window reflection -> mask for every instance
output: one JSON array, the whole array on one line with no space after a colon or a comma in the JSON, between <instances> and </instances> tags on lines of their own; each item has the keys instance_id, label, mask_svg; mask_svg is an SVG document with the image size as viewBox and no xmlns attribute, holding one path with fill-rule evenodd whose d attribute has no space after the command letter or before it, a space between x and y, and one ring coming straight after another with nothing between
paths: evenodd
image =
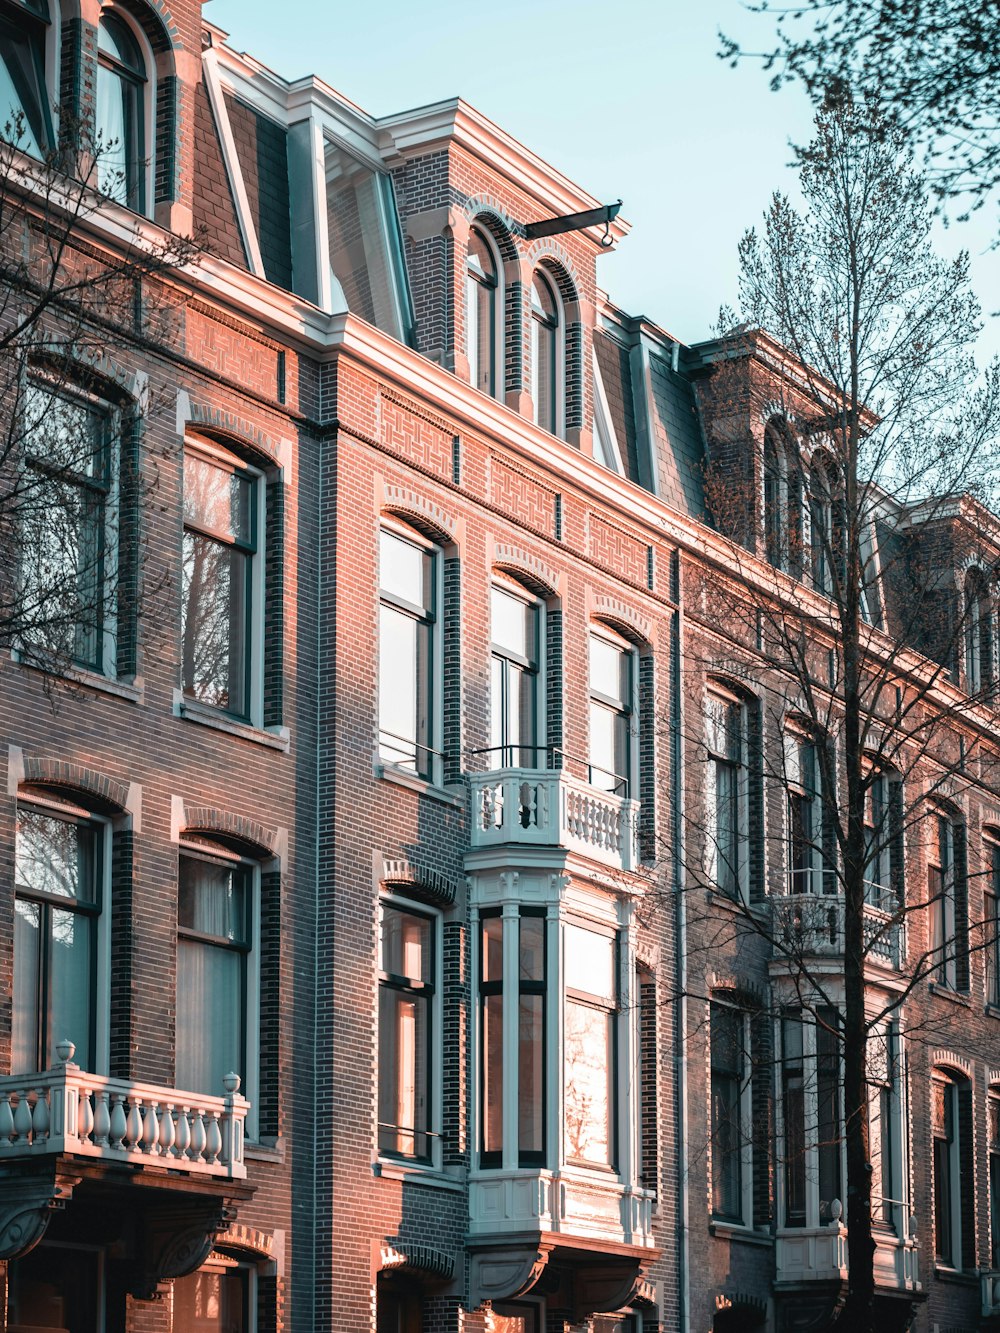
<instances>
[{"instance_id":1,"label":"window reflection","mask_svg":"<svg viewBox=\"0 0 1000 1333\"><path fill-rule=\"evenodd\" d=\"M134 210L143 211L145 207L145 145L144 106L147 75L145 65L138 43L124 22L112 14L104 14L99 22L96 120L98 161L98 187L103 193Z\"/></svg>"},{"instance_id":2,"label":"window reflection","mask_svg":"<svg viewBox=\"0 0 1000 1333\"><path fill-rule=\"evenodd\" d=\"M614 1166L614 1112L616 983L616 947L614 937L569 924L564 931L566 984L565 1021L565 1086L564 1093L566 1153L568 1159L595 1165Z\"/></svg>"},{"instance_id":3,"label":"window reflection","mask_svg":"<svg viewBox=\"0 0 1000 1333\"><path fill-rule=\"evenodd\" d=\"M27 0L24 4L0 10L0 132L21 149L35 157L42 157L54 146L45 78L45 45L48 16L44 0Z\"/></svg>"}]
</instances>

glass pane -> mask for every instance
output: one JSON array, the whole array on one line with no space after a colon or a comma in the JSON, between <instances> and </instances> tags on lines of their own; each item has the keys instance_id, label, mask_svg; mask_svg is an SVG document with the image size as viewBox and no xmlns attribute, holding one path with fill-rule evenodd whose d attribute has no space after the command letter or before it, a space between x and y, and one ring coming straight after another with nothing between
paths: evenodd
<instances>
[{"instance_id":1,"label":"glass pane","mask_svg":"<svg viewBox=\"0 0 1000 1333\"><path fill-rule=\"evenodd\" d=\"M508 741L507 731L504 724L505 716L504 700L506 683L506 661L493 655L491 663L490 717L491 721L490 740L491 750L489 767L502 767L508 763L508 756L505 751Z\"/></svg>"},{"instance_id":2,"label":"glass pane","mask_svg":"<svg viewBox=\"0 0 1000 1333\"><path fill-rule=\"evenodd\" d=\"M249 871L245 868L181 855L179 862L178 926L230 942L249 944L250 937L249 914Z\"/></svg>"},{"instance_id":3,"label":"glass pane","mask_svg":"<svg viewBox=\"0 0 1000 1333\"><path fill-rule=\"evenodd\" d=\"M482 976L484 982L500 982L502 978L502 936L503 924L500 916L482 918Z\"/></svg>"},{"instance_id":4,"label":"glass pane","mask_svg":"<svg viewBox=\"0 0 1000 1333\"><path fill-rule=\"evenodd\" d=\"M9 1264L7 1328L26 1329L37 1328L52 1333L96 1333L105 1327L103 1319L98 1323L100 1276L100 1257L98 1251L44 1243Z\"/></svg>"},{"instance_id":5,"label":"glass pane","mask_svg":"<svg viewBox=\"0 0 1000 1333\"><path fill-rule=\"evenodd\" d=\"M249 545L252 541L252 500L254 484L250 478L188 451L184 460L184 517L187 524L212 533L224 539Z\"/></svg>"},{"instance_id":6,"label":"glass pane","mask_svg":"<svg viewBox=\"0 0 1000 1333\"><path fill-rule=\"evenodd\" d=\"M519 938L519 976L522 981L543 982L545 975L545 960L544 956L545 936L545 918L534 916L521 916L519 924L520 929Z\"/></svg>"},{"instance_id":7,"label":"glass pane","mask_svg":"<svg viewBox=\"0 0 1000 1333\"><path fill-rule=\"evenodd\" d=\"M543 323L537 316L533 316L531 322L531 380L535 422L550 432L555 433L557 418L556 389L556 329Z\"/></svg>"},{"instance_id":8,"label":"glass pane","mask_svg":"<svg viewBox=\"0 0 1000 1333\"><path fill-rule=\"evenodd\" d=\"M410 1156L429 1157L428 1122L428 1000L381 985L379 999L379 1149Z\"/></svg>"},{"instance_id":9,"label":"glass pane","mask_svg":"<svg viewBox=\"0 0 1000 1333\"><path fill-rule=\"evenodd\" d=\"M247 613L250 561L249 554L187 530L183 535L182 588L182 675L184 694L242 717L249 715L246 676L249 628Z\"/></svg>"},{"instance_id":10,"label":"glass pane","mask_svg":"<svg viewBox=\"0 0 1000 1333\"><path fill-rule=\"evenodd\" d=\"M591 692L600 694L624 707L628 701L627 680L627 651L595 635L590 636L590 686Z\"/></svg>"},{"instance_id":11,"label":"glass pane","mask_svg":"<svg viewBox=\"0 0 1000 1333\"><path fill-rule=\"evenodd\" d=\"M483 997L482 1004L483 1033L482 1037L483 1065L482 1152L498 1154L502 1152L503 1063L503 996L498 994Z\"/></svg>"},{"instance_id":12,"label":"glass pane","mask_svg":"<svg viewBox=\"0 0 1000 1333\"><path fill-rule=\"evenodd\" d=\"M176 1080L178 1088L213 1095L222 1095L224 1075L234 1071L246 1080L245 1054L243 1039L243 1014L245 1003L245 954L239 951L181 937L177 945Z\"/></svg>"},{"instance_id":13,"label":"glass pane","mask_svg":"<svg viewBox=\"0 0 1000 1333\"><path fill-rule=\"evenodd\" d=\"M715 838L716 880L720 888L728 894L734 894L739 886L740 840L738 770L732 763L719 759L715 759Z\"/></svg>"},{"instance_id":14,"label":"glass pane","mask_svg":"<svg viewBox=\"0 0 1000 1333\"><path fill-rule=\"evenodd\" d=\"M471 272L467 277L466 304L466 342L471 384L493 397L496 393L495 316L496 287Z\"/></svg>"},{"instance_id":15,"label":"glass pane","mask_svg":"<svg viewBox=\"0 0 1000 1333\"><path fill-rule=\"evenodd\" d=\"M567 1158L606 1166L612 1163L611 1120L611 1090L614 1071L612 1032L612 1015L605 1010L567 1000L565 1007L565 1129Z\"/></svg>"},{"instance_id":16,"label":"glass pane","mask_svg":"<svg viewBox=\"0 0 1000 1333\"><path fill-rule=\"evenodd\" d=\"M530 662L534 661L533 625L535 612L533 606L495 586L491 592L492 640L494 644Z\"/></svg>"},{"instance_id":17,"label":"glass pane","mask_svg":"<svg viewBox=\"0 0 1000 1333\"><path fill-rule=\"evenodd\" d=\"M26 386L23 405L25 434L30 455L44 461L50 466L93 480L103 486L108 485L106 439L107 433L105 416L94 408L78 400L62 396L45 384L33 380Z\"/></svg>"},{"instance_id":18,"label":"glass pane","mask_svg":"<svg viewBox=\"0 0 1000 1333\"><path fill-rule=\"evenodd\" d=\"M590 783L599 789L627 796L627 779L625 771L628 765L627 746L627 720L624 716L601 704L592 701L590 708Z\"/></svg>"},{"instance_id":19,"label":"glass pane","mask_svg":"<svg viewBox=\"0 0 1000 1333\"><path fill-rule=\"evenodd\" d=\"M43 1016L40 993L41 977L41 908L36 904L17 899L15 903L13 1011L12 1018L12 1072L36 1072L44 1061L41 1051Z\"/></svg>"},{"instance_id":20,"label":"glass pane","mask_svg":"<svg viewBox=\"0 0 1000 1333\"><path fill-rule=\"evenodd\" d=\"M569 989L602 997L613 1003L616 994L615 977L615 943L614 938L568 923L564 928L565 960L565 986Z\"/></svg>"},{"instance_id":21,"label":"glass pane","mask_svg":"<svg viewBox=\"0 0 1000 1333\"><path fill-rule=\"evenodd\" d=\"M428 918L383 904L381 930L381 971L403 977L414 983L429 983L433 981L432 949L432 923Z\"/></svg>"},{"instance_id":22,"label":"glass pane","mask_svg":"<svg viewBox=\"0 0 1000 1333\"><path fill-rule=\"evenodd\" d=\"M519 1000L518 1060L518 1140L520 1153L542 1153L544 1145L543 1113L544 1109L544 997L540 995L520 995Z\"/></svg>"},{"instance_id":23,"label":"glass pane","mask_svg":"<svg viewBox=\"0 0 1000 1333\"><path fill-rule=\"evenodd\" d=\"M49 815L36 810L20 808L17 817L15 879L18 889L91 903L96 902L97 860L97 832L93 827Z\"/></svg>"},{"instance_id":24,"label":"glass pane","mask_svg":"<svg viewBox=\"0 0 1000 1333\"><path fill-rule=\"evenodd\" d=\"M173 1282L173 1326L188 1333L244 1333L248 1326L248 1296L249 1274L245 1269L233 1269L225 1272L199 1271Z\"/></svg>"},{"instance_id":25,"label":"glass pane","mask_svg":"<svg viewBox=\"0 0 1000 1333\"><path fill-rule=\"evenodd\" d=\"M401 293L396 292L390 241L385 225L378 174L333 143L327 141L325 148L326 200L331 275L333 279L335 307L345 305L348 310L398 338L403 337L398 310Z\"/></svg>"},{"instance_id":26,"label":"glass pane","mask_svg":"<svg viewBox=\"0 0 1000 1333\"><path fill-rule=\"evenodd\" d=\"M52 142L44 77L44 32L41 26L25 18L0 14L0 131L21 149L35 157L42 157Z\"/></svg>"},{"instance_id":27,"label":"glass pane","mask_svg":"<svg viewBox=\"0 0 1000 1333\"><path fill-rule=\"evenodd\" d=\"M383 604L380 608L379 693L380 754L389 762L422 771L426 766L427 754L418 744L426 733L426 715L421 708L421 697L426 687L421 671L421 641L427 628L414 618Z\"/></svg>"},{"instance_id":28,"label":"glass pane","mask_svg":"<svg viewBox=\"0 0 1000 1333\"><path fill-rule=\"evenodd\" d=\"M92 1035L94 992L94 917L79 912L50 909L48 913L51 932L48 972L50 989L47 1039L44 1057L46 1067L51 1067L55 1060L55 1046L64 1039L70 1039L76 1046L74 1060L84 1069L93 1069Z\"/></svg>"},{"instance_id":29,"label":"glass pane","mask_svg":"<svg viewBox=\"0 0 1000 1333\"><path fill-rule=\"evenodd\" d=\"M383 591L414 606L429 609L430 605L430 556L427 551L383 528L380 532L380 585Z\"/></svg>"}]
</instances>

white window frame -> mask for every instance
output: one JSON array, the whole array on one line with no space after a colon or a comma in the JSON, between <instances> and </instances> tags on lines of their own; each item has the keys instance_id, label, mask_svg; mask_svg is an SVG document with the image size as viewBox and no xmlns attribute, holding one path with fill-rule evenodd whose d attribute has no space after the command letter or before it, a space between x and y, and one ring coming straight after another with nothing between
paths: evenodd
<instances>
[{"instance_id":1,"label":"white window frame","mask_svg":"<svg viewBox=\"0 0 1000 1333\"><path fill-rule=\"evenodd\" d=\"M514 578L506 576L501 572L494 569L490 586L491 597L490 620L490 658L505 657L505 652L496 650L498 646L493 638L492 603L492 591L498 590L510 597L518 600L534 612L536 639L535 690L534 763L522 767L545 769L548 763L538 763L539 755L546 754L547 718L546 702L547 686L546 664L547 632L546 604L543 599L532 593ZM499 768L505 766L495 761L498 757L494 751L489 757L489 768ZM511 750L519 747L510 745L500 748ZM491 719L493 701L491 692Z\"/></svg>"},{"instance_id":2,"label":"white window frame","mask_svg":"<svg viewBox=\"0 0 1000 1333\"><path fill-rule=\"evenodd\" d=\"M537 276L545 286L553 300L556 321L553 351L553 388L555 411L554 429L550 432L557 438L564 439L566 428L566 370L565 361L566 313L563 299L553 275L540 265L535 265L528 286L529 350L531 385L532 417L534 424L549 433L549 426L539 420L540 412L536 391L538 379L535 354L536 348L535 323L541 323L534 311L533 288Z\"/></svg>"},{"instance_id":3,"label":"white window frame","mask_svg":"<svg viewBox=\"0 0 1000 1333\"><path fill-rule=\"evenodd\" d=\"M67 800L61 800L33 790L17 794L17 809L32 808L74 823L85 822L97 830L101 843L101 865L100 880L97 886L100 908L97 919L94 1008L94 1061L96 1068L87 1072L104 1076L108 1074L110 1057L110 962L111 942L113 825L110 819Z\"/></svg>"},{"instance_id":4,"label":"white window frame","mask_svg":"<svg viewBox=\"0 0 1000 1333\"><path fill-rule=\"evenodd\" d=\"M376 532L377 605L376 610L376 641L378 652L376 667L376 723L375 766L378 773L384 771L403 775L434 786L441 786L443 774L443 755L441 749L443 738L444 696L444 552L441 546L391 513L382 513ZM430 579L431 607L427 621L429 628L429 660L426 696L430 715L427 721L427 741L415 747L427 751L426 773L415 770L383 754L380 741L381 727L380 671L382 646L378 618L383 601L379 549L382 530L424 551L430 557L431 571ZM389 605L395 604L390 598Z\"/></svg>"},{"instance_id":5,"label":"white window frame","mask_svg":"<svg viewBox=\"0 0 1000 1333\"><path fill-rule=\"evenodd\" d=\"M780 1009L774 1020L774 1049L777 1053L776 1140L777 1161L776 1182L778 1228L795 1235L829 1225L832 1218L820 1216L822 1203L832 1204L833 1200L820 1200L819 1070L818 1018L811 1010L798 1006ZM803 1225L789 1224L787 1217L787 1174L789 1166L784 1088L785 1051L783 1025L784 1021L799 1022L802 1037L803 1157L802 1168L805 1190L805 1209ZM840 1139L838 1145L840 1188L846 1194L846 1143L844 1138L843 1063L842 1054L838 1051L837 1112ZM846 1211L846 1200L841 1197L842 1219ZM837 1007L824 1005L824 1010Z\"/></svg>"},{"instance_id":6,"label":"white window frame","mask_svg":"<svg viewBox=\"0 0 1000 1333\"><path fill-rule=\"evenodd\" d=\"M626 772L621 774L613 773L609 775L624 778L629 786L627 792L608 793L638 801L640 728L639 697L639 671L640 655L636 645L602 621L591 620L588 630L588 733L590 704L597 703L625 718L627 743ZM593 638L601 640L623 653L627 659L628 683L628 697L620 701L625 705L624 711L610 707L618 702L595 690L591 679L590 662L590 642ZM592 762L592 741L588 734L588 780L594 785L590 776L592 769L604 770Z\"/></svg>"},{"instance_id":7,"label":"white window frame","mask_svg":"<svg viewBox=\"0 0 1000 1333\"><path fill-rule=\"evenodd\" d=\"M240 1333L258 1333L257 1309L258 1264L249 1259L240 1260L218 1251L212 1251L208 1259L195 1270L186 1277L194 1277L198 1272L215 1273L225 1273L234 1269L248 1272L246 1321Z\"/></svg>"},{"instance_id":8,"label":"white window frame","mask_svg":"<svg viewBox=\"0 0 1000 1333\"><path fill-rule=\"evenodd\" d=\"M377 977L374 1023L374 1038L377 1055L374 1119L375 1156L384 1168L418 1172L429 1170L439 1172L442 1168L444 1038L443 1011L444 978L443 971L443 914L439 908L399 893L381 891L378 900L375 971ZM381 1054L378 1043L379 1011L382 984L380 978L381 970L380 947L382 912L387 907L425 918L430 922L433 957L433 990L428 1010L430 1056L427 1071L427 1089L430 1102L430 1112L426 1134L430 1150L429 1157L409 1156L381 1151L379 1144L378 1106L381 1071Z\"/></svg>"},{"instance_id":9,"label":"white window frame","mask_svg":"<svg viewBox=\"0 0 1000 1333\"><path fill-rule=\"evenodd\" d=\"M184 439L183 457L193 454L213 465L218 465L248 477L253 487L253 520L256 538L249 569L250 607L245 646L249 681L247 718L183 693L183 678L180 685L181 710L202 710L259 728L263 726L264 628L264 615L268 535L266 521L268 475L260 468L247 462L242 457L221 445L200 435L187 433ZM185 529L183 497L181 511L181 544ZM179 582L183 599L183 576ZM179 564L183 562L183 544ZM183 671L182 659L178 666Z\"/></svg>"},{"instance_id":10,"label":"white window frame","mask_svg":"<svg viewBox=\"0 0 1000 1333\"><path fill-rule=\"evenodd\" d=\"M711 1011L713 1007L727 1010L738 1015L741 1029L741 1040L739 1128L740 1136L740 1216L736 1219L725 1217L712 1211L711 1217L722 1226L741 1226L749 1228L753 1226L753 1116L752 1096L753 1092L751 1037L751 1017L750 1012L728 996L711 995L709 1010L708 1076L709 1096L709 1129L713 1180L710 1198L714 1198L714 1174L716 1166L712 1094Z\"/></svg>"},{"instance_id":11,"label":"white window frame","mask_svg":"<svg viewBox=\"0 0 1000 1333\"><path fill-rule=\"evenodd\" d=\"M749 900L750 838L749 814L750 758L750 706L747 699L729 690L720 682L708 680L705 698L705 743L710 762L707 767L705 796L706 800L706 830L709 855L709 874L711 885L720 893L746 904ZM717 761L732 764L730 757L713 748L709 734L710 720L708 712L713 700L726 706L736 705L740 711L740 755L737 767L737 890L733 896L722 885L719 873L721 856L718 838Z\"/></svg>"},{"instance_id":12,"label":"white window frame","mask_svg":"<svg viewBox=\"0 0 1000 1333\"><path fill-rule=\"evenodd\" d=\"M623 457L615 429L596 353L593 349L591 358L594 389L594 428L595 444L602 432L611 453L610 465L595 455L595 460L622 476L626 475Z\"/></svg>"},{"instance_id":13,"label":"white window frame","mask_svg":"<svg viewBox=\"0 0 1000 1333\"><path fill-rule=\"evenodd\" d=\"M786 724L783 736L786 801L786 865L785 888L789 896L798 893L793 884L792 850L793 846L792 802L794 797L808 803L810 814L810 835L807 872L808 893L817 896L837 892L838 885L834 868L826 866L824 840L824 819L825 813L817 738L793 723ZM814 770L812 791L808 786L802 772L802 753L805 748L811 749Z\"/></svg>"},{"instance_id":14,"label":"white window frame","mask_svg":"<svg viewBox=\"0 0 1000 1333\"><path fill-rule=\"evenodd\" d=\"M131 205L112 199L121 207L125 207L141 216L153 218L155 206L155 162L157 90L157 77L156 58L145 33L129 12L112 2L102 1L100 17L112 15L125 26L139 47L146 69L146 78L143 87L143 139L142 174L143 197L141 207L133 210Z\"/></svg>"},{"instance_id":15,"label":"white window frame","mask_svg":"<svg viewBox=\"0 0 1000 1333\"><path fill-rule=\"evenodd\" d=\"M931 1069L931 1094L935 1083L944 1084L945 1090L946 1106L949 1106L953 1132L948 1146L949 1178L948 1206L951 1235L951 1255L943 1256L937 1255L937 1217L934 1218L933 1255L936 1266L957 1272L962 1270L963 1239L962 1226L961 1136L959 1084L955 1077L942 1070ZM931 1197L933 1202L937 1192L936 1171L936 1154L933 1147L936 1137L933 1131L933 1112L931 1118L932 1161L931 1166Z\"/></svg>"},{"instance_id":16,"label":"white window frame","mask_svg":"<svg viewBox=\"0 0 1000 1333\"><path fill-rule=\"evenodd\" d=\"M260 1071L260 981L261 947L261 883L262 863L253 857L240 855L208 837L202 841L189 835L182 837L178 844L178 867L180 856L191 856L195 859L220 861L247 867L250 871L250 905L251 921L249 954L246 959L246 1012L244 1016L245 1047L244 1054L246 1068L240 1094L248 1100L245 1134L248 1142L258 1142ZM221 1086L202 1095L223 1096L223 1090ZM175 941L180 935L180 927L175 910ZM175 1070L176 1066L176 1037L175 1033Z\"/></svg>"}]
</instances>

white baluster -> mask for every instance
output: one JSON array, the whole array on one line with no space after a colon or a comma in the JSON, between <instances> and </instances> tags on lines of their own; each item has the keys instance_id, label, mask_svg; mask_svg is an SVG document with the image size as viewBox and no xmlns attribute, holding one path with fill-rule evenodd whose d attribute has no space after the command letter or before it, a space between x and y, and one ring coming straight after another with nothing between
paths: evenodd
<instances>
[{"instance_id":1,"label":"white baluster","mask_svg":"<svg viewBox=\"0 0 1000 1333\"><path fill-rule=\"evenodd\" d=\"M48 1101L45 1094L45 1089L40 1089L36 1095L36 1099L32 1113L32 1135L34 1143L43 1142L48 1138L48 1134L50 1122Z\"/></svg>"},{"instance_id":2,"label":"white baluster","mask_svg":"<svg viewBox=\"0 0 1000 1333\"><path fill-rule=\"evenodd\" d=\"M91 1088L81 1088L80 1093L78 1110L77 1131L79 1141L86 1142L91 1139L95 1123L95 1114L91 1099L92 1095Z\"/></svg>"},{"instance_id":3,"label":"white baluster","mask_svg":"<svg viewBox=\"0 0 1000 1333\"><path fill-rule=\"evenodd\" d=\"M161 1109L159 1128L159 1139L158 1144L160 1155L169 1156L175 1139L173 1108L172 1104L168 1104Z\"/></svg>"},{"instance_id":4,"label":"white baluster","mask_svg":"<svg viewBox=\"0 0 1000 1333\"><path fill-rule=\"evenodd\" d=\"M159 1137L159 1118L158 1113L159 1103L155 1101L147 1102L146 1110L143 1119L141 1145L143 1151L149 1154L153 1154Z\"/></svg>"},{"instance_id":5,"label":"white baluster","mask_svg":"<svg viewBox=\"0 0 1000 1333\"><path fill-rule=\"evenodd\" d=\"M111 1124L111 1120L108 1093L104 1088L95 1093L95 1102L93 1128L93 1141L97 1146L102 1147L108 1146Z\"/></svg>"},{"instance_id":6,"label":"white baluster","mask_svg":"<svg viewBox=\"0 0 1000 1333\"><path fill-rule=\"evenodd\" d=\"M125 1146L127 1150L131 1151L139 1147L141 1143L143 1130L142 1099L138 1097L133 1097L131 1107L126 1119Z\"/></svg>"},{"instance_id":7,"label":"white baluster","mask_svg":"<svg viewBox=\"0 0 1000 1333\"><path fill-rule=\"evenodd\" d=\"M206 1129L201 1108L194 1108L191 1124L190 1145L188 1156L193 1160L201 1160L206 1146Z\"/></svg>"},{"instance_id":8,"label":"white baluster","mask_svg":"<svg viewBox=\"0 0 1000 1333\"><path fill-rule=\"evenodd\" d=\"M116 1092L111 1095L112 1107L110 1117L109 1133L110 1147L118 1149L126 1149L128 1145L124 1142L127 1132L127 1119L124 1107L124 1094Z\"/></svg>"},{"instance_id":9,"label":"white baluster","mask_svg":"<svg viewBox=\"0 0 1000 1333\"><path fill-rule=\"evenodd\" d=\"M18 1101L13 1120L15 1133L15 1145L23 1145L29 1141L32 1122L31 1111L26 1091L19 1091L18 1096Z\"/></svg>"},{"instance_id":10,"label":"white baluster","mask_svg":"<svg viewBox=\"0 0 1000 1333\"><path fill-rule=\"evenodd\" d=\"M14 1135L14 1118L9 1095L5 1095L0 1102L0 1151L11 1148L11 1141Z\"/></svg>"},{"instance_id":11,"label":"white baluster","mask_svg":"<svg viewBox=\"0 0 1000 1333\"><path fill-rule=\"evenodd\" d=\"M219 1115L218 1111L212 1111L207 1126L205 1154L206 1161L211 1164L217 1161L222 1145L222 1140L219 1122Z\"/></svg>"},{"instance_id":12,"label":"white baluster","mask_svg":"<svg viewBox=\"0 0 1000 1333\"><path fill-rule=\"evenodd\" d=\"M174 1151L176 1157L183 1159L187 1153L191 1140L190 1112L188 1106L182 1106L177 1109L177 1115L175 1129L175 1140Z\"/></svg>"}]
</instances>

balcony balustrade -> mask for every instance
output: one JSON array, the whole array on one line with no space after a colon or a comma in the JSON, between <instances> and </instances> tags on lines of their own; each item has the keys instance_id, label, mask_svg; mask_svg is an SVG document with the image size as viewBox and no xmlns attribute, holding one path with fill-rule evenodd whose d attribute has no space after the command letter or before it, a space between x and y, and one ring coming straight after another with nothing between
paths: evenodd
<instances>
[{"instance_id":1,"label":"balcony balustrade","mask_svg":"<svg viewBox=\"0 0 1000 1333\"><path fill-rule=\"evenodd\" d=\"M598 789L563 770L505 768L471 777L471 846L481 848L507 844L566 848L618 871L636 871L639 861L637 838L639 802Z\"/></svg>"},{"instance_id":2,"label":"balcony balustrade","mask_svg":"<svg viewBox=\"0 0 1000 1333\"><path fill-rule=\"evenodd\" d=\"M38 1157L47 1154L69 1154L122 1163L150 1165L194 1175L233 1179L247 1177L243 1157L245 1120L249 1104L238 1092L240 1078L232 1073L223 1080L226 1095L215 1097L86 1073L71 1061L72 1043L61 1043L57 1051L64 1060L46 1072L0 1077L0 1161Z\"/></svg>"},{"instance_id":3,"label":"balcony balustrade","mask_svg":"<svg viewBox=\"0 0 1000 1333\"><path fill-rule=\"evenodd\" d=\"M776 1281L781 1284L797 1284L813 1281L846 1280L849 1272L846 1228L839 1220L817 1228L785 1228L778 1231L776 1238ZM914 1235L902 1240L893 1232L876 1229L873 1235L876 1245L874 1260L875 1283L878 1288L912 1291L919 1290L918 1245Z\"/></svg>"},{"instance_id":4,"label":"balcony balustrade","mask_svg":"<svg viewBox=\"0 0 1000 1333\"><path fill-rule=\"evenodd\" d=\"M598 1179L586 1172L521 1169L510 1172L482 1172L470 1181L470 1234L495 1236L505 1234L519 1235L533 1230L621 1244L650 1247L654 1244L652 1226L654 1195L649 1191L627 1187L616 1181Z\"/></svg>"},{"instance_id":5,"label":"balcony balustrade","mask_svg":"<svg viewBox=\"0 0 1000 1333\"><path fill-rule=\"evenodd\" d=\"M777 952L794 957L809 956L842 956L844 952L845 928L845 900L840 892L828 893L796 893L772 897L772 923ZM905 934L903 925L893 919L894 907L887 892L876 886L869 886L868 900L864 908L864 939L869 961L897 970L905 964Z\"/></svg>"}]
</instances>

